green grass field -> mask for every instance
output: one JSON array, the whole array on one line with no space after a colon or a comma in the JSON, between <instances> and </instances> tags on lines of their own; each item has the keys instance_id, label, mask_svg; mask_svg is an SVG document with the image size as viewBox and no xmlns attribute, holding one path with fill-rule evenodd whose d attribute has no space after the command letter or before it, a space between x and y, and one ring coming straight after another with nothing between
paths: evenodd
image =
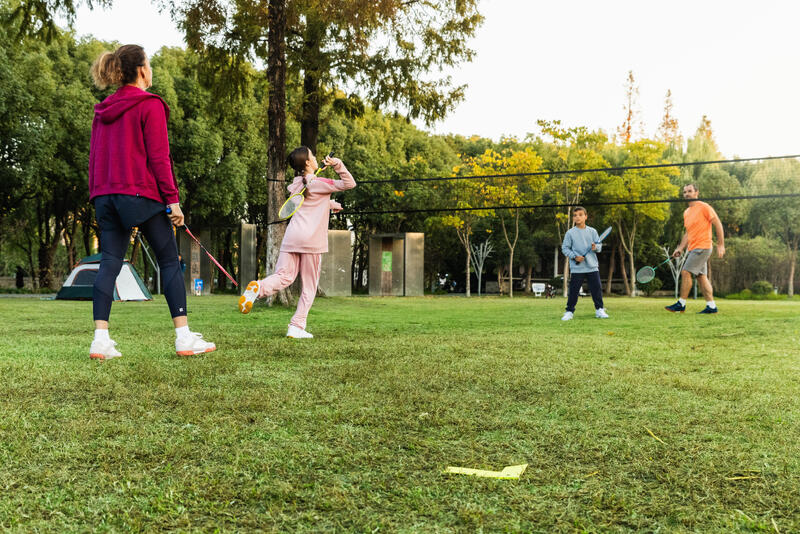
<instances>
[{"instance_id":1,"label":"green grass field","mask_svg":"<svg viewBox=\"0 0 800 534\"><path fill-rule=\"evenodd\" d=\"M173 353L173 333L164 301L114 304L111 331L125 357L106 363L89 361L91 303L0 298L0 530L48 532L106 531L483 532L799 532L800 520L800 302L719 301L719 316L697 316L702 302L690 301L688 314L674 315L662 310L667 300L617 298L607 302L611 320L595 320L590 300L582 298L573 322L559 321L565 300L436 297L319 299L310 314L309 329L318 337L308 341L283 338L292 309L258 307L247 317L236 312L234 296L190 299L190 326L218 344L216 353L182 360ZM449 465L496 470L522 462L530 465L518 481L442 474Z\"/></svg>"}]
</instances>

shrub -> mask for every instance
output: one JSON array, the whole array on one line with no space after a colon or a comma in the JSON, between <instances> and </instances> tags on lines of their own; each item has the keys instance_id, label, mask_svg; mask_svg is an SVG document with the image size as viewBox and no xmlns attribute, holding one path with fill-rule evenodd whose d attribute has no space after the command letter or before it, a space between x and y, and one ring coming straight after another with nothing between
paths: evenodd
<instances>
[{"instance_id":1,"label":"shrub","mask_svg":"<svg viewBox=\"0 0 800 534\"><path fill-rule=\"evenodd\" d=\"M654 292L662 287L663 283L660 279L656 277L650 282L644 284L637 282L637 287L646 295L644 296L650 297Z\"/></svg>"},{"instance_id":2,"label":"shrub","mask_svg":"<svg viewBox=\"0 0 800 534\"><path fill-rule=\"evenodd\" d=\"M768 281L764 280L760 280L755 282L751 285L750 290L755 295L767 295L774 292L773 284Z\"/></svg>"}]
</instances>

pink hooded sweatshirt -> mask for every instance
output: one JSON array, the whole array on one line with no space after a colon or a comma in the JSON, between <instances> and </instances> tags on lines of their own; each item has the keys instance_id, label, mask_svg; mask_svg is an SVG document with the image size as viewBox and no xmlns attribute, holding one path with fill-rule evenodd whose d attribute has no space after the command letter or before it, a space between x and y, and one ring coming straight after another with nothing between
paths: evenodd
<instances>
[{"instance_id":1,"label":"pink hooded sweatshirt","mask_svg":"<svg viewBox=\"0 0 800 534\"><path fill-rule=\"evenodd\" d=\"M330 200L330 195L335 192L351 189L356 186L355 180L340 160L334 158L335 162L332 167L339 176L340 180L333 180L309 175L305 177L308 183L304 202L290 220L281 245L280 252L305 253L328 253L328 243L327 232L331 207L341 207ZM303 176L295 176L293 183L288 186L290 194L299 193L303 187Z\"/></svg>"},{"instance_id":2,"label":"pink hooded sweatshirt","mask_svg":"<svg viewBox=\"0 0 800 534\"><path fill-rule=\"evenodd\" d=\"M167 126L169 111L167 104L157 95L144 91L137 87L127 85L120 88L101 103L96 104L91 136L89 166L89 184L90 200L100 195L123 194L144 197L167 204L179 203L179 195L171 164Z\"/></svg>"}]
</instances>

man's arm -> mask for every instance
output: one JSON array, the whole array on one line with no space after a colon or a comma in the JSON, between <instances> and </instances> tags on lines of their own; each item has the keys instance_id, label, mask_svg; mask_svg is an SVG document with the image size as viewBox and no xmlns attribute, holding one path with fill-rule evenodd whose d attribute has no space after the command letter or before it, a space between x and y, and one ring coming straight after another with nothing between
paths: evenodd
<instances>
[{"instance_id":1,"label":"man's arm","mask_svg":"<svg viewBox=\"0 0 800 534\"><path fill-rule=\"evenodd\" d=\"M712 224L715 230L716 235L718 243L717 248L718 257L721 258L725 255L724 234L724 230L719 217L715 217L712 221Z\"/></svg>"}]
</instances>

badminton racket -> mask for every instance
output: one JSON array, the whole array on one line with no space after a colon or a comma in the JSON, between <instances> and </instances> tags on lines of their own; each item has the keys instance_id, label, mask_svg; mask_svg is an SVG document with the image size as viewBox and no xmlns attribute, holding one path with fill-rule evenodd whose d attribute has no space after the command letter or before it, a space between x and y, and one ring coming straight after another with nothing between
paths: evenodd
<instances>
[{"instance_id":1,"label":"badminton racket","mask_svg":"<svg viewBox=\"0 0 800 534\"><path fill-rule=\"evenodd\" d=\"M655 270L661 266L665 264L671 260L671 258L668 258L662 262L654 267L648 266L643 267L637 271L636 276L636 281L642 284L648 283L654 279L655 275Z\"/></svg>"},{"instance_id":2,"label":"badminton racket","mask_svg":"<svg viewBox=\"0 0 800 534\"><path fill-rule=\"evenodd\" d=\"M277 222L285 220L293 216L302 205L305 199L305 192L307 187L307 183L300 191L290 196L281 207L278 213L278 218ZM315 175L316 176L327 167L327 165L316 170ZM333 157L334 153L332 150L326 157L327 158Z\"/></svg>"},{"instance_id":3,"label":"badminton racket","mask_svg":"<svg viewBox=\"0 0 800 534\"><path fill-rule=\"evenodd\" d=\"M593 243L596 244L601 244L606 237L610 234L612 230L612 226L608 226L599 236L598 239ZM591 245L582 256L586 256L588 253L592 251Z\"/></svg>"},{"instance_id":4,"label":"badminton racket","mask_svg":"<svg viewBox=\"0 0 800 534\"><path fill-rule=\"evenodd\" d=\"M183 229L206 254L222 273L226 275L229 280L238 288L238 283L234 279L222 266L214 257L203 245L192 233L184 223ZM172 212L171 208L167 206L166 211L168 215Z\"/></svg>"}]
</instances>

